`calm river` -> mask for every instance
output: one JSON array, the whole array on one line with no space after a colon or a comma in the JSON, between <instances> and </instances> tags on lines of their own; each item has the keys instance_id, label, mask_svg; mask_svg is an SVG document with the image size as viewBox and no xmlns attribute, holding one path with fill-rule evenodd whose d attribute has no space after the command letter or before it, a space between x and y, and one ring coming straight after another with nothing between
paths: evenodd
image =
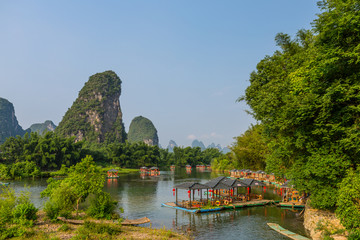
<instances>
[{"instance_id":1,"label":"calm river","mask_svg":"<svg viewBox=\"0 0 360 240\"><path fill-rule=\"evenodd\" d=\"M266 223L270 222L277 223L289 230L302 235L308 236L303 226L303 219L299 217L299 211L294 211L290 209L282 209L272 206L247 208L235 210L229 210L220 212L196 214L164 207L161 207L161 203L175 201L172 190L173 186L188 181L194 181L204 183L211 179L219 176L218 174L207 172L198 172L194 169L190 174L186 173L185 169L178 169L174 172L166 171L161 171L161 175L157 177L149 177L141 178L139 174L132 174L120 176L118 180L107 180L105 188L119 203L124 210L122 217L131 219L144 217L145 216L151 219L151 224L144 225L156 228L165 228L188 233L196 239L232 239L243 240L247 239L268 240L289 239L268 228ZM47 187L46 180L24 180L20 181L12 181L10 186L14 187L16 192L23 190L25 184L32 194L32 200L37 207L41 208L44 200L40 198L40 192ZM272 188L266 188L265 198L275 199L279 199L279 197ZM187 195L187 190L179 190L180 199L186 199Z\"/></svg>"}]
</instances>

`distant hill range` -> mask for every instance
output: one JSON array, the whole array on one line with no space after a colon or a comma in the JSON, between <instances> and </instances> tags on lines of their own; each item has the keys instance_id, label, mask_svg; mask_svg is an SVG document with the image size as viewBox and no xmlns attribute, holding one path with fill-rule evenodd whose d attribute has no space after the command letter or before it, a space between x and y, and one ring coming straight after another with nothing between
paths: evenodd
<instances>
[{"instance_id":1,"label":"distant hill range","mask_svg":"<svg viewBox=\"0 0 360 240\"><path fill-rule=\"evenodd\" d=\"M77 99L76 99L71 107L65 114L55 131L58 135L65 137L75 136L77 141L84 140L95 143L110 142L125 142L126 138L126 134L123 122L119 99L121 92L121 81L114 71L107 71L95 74L91 76L80 91Z\"/></svg>"},{"instance_id":2,"label":"distant hill range","mask_svg":"<svg viewBox=\"0 0 360 240\"><path fill-rule=\"evenodd\" d=\"M36 132L41 135L44 135L46 132L53 131L55 130L57 126L51 121L49 120L47 120L43 123L36 123L31 125L26 131L31 132Z\"/></svg>"},{"instance_id":3,"label":"distant hill range","mask_svg":"<svg viewBox=\"0 0 360 240\"><path fill-rule=\"evenodd\" d=\"M198 147L200 147L202 151L206 149L206 148L202 141L200 141L196 139L194 140L193 141L191 145L193 148Z\"/></svg>"},{"instance_id":4,"label":"distant hill range","mask_svg":"<svg viewBox=\"0 0 360 240\"><path fill-rule=\"evenodd\" d=\"M155 146L155 145L159 145L159 141L156 128L150 120L142 116L138 116L133 119L129 127L128 137L128 141L131 143L138 142L144 142L148 145Z\"/></svg>"},{"instance_id":5,"label":"distant hill range","mask_svg":"<svg viewBox=\"0 0 360 240\"><path fill-rule=\"evenodd\" d=\"M200 147L202 151L209 148L217 148L220 152L225 153L231 152L230 151L230 149L226 147L222 148L220 144L215 145L214 143L210 144L208 147L205 147L204 143L201 141L195 139L192 143L191 147ZM178 147L178 146L174 140L170 140L168 145L167 148L170 151L168 152L173 152L174 147Z\"/></svg>"},{"instance_id":6,"label":"distant hill range","mask_svg":"<svg viewBox=\"0 0 360 240\"><path fill-rule=\"evenodd\" d=\"M27 133L36 132L42 135L49 131L55 131L56 125L52 121L48 120L43 123L32 124L30 128L24 130L19 124L15 114L15 110L13 104L6 99L0 97L0 144L5 142L6 138L19 136L23 136Z\"/></svg>"}]
</instances>

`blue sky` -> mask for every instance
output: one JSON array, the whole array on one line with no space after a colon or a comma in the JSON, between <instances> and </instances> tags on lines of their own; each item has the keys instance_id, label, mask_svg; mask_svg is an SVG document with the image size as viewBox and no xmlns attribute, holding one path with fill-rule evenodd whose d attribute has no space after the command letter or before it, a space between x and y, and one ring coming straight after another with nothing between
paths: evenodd
<instances>
[{"instance_id":1,"label":"blue sky","mask_svg":"<svg viewBox=\"0 0 360 240\"><path fill-rule=\"evenodd\" d=\"M194 138L203 141L206 146L213 142L225 146L230 145L234 142L233 138L245 132L254 121L244 110L248 109L245 103L236 103L236 99L244 94L246 88L249 84L249 76L261 59L277 50L274 41L275 35L280 32L289 33L292 37L301 28L309 29L319 10L316 5L317 0L262 0L244 1L180 0L74 1L66 0L62 1L35 0L31 1L0 1L0 97L5 98L14 104L16 117L24 130L32 124L51 120L57 125L77 97L80 90L91 75L108 70L114 70L122 80L122 92L120 99L126 131L133 118L140 115L149 118L157 128L161 146L166 147L170 139L177 141L178 145L189 146Z\"/></svg>"}]
</instances>

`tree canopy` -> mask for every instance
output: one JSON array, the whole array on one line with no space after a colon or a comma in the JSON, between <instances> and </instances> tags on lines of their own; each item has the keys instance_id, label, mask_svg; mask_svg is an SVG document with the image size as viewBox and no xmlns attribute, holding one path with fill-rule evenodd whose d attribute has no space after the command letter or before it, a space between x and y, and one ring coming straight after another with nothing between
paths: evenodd
<instances>
[{"instance_id":1,"label":"tree canopy","mask_svg":"<svg viewBox=\"0 0 360 240\"><path fill-rule=\"evenodd\" d=\"M250 75L250 84L244 96L238 100L245 100L251 108L253 117L263 124L265 134L269 143L270 151L266 161L267 165L267 170L293 179L298 189L310 192L313 206L325 209L333 209L336 205L339 184L346 174L347 169L351 168L355 169L360 160L360 133L359 128L360 118L360 33L360 14L358 1L352 0L323 0L318 3L322 11L314 21L311 30L299 30L295 39L284 33L277 34L275 40L280 49L271 56L267 56L257 64L256 70Z\"/></svg>"}]
</instances>

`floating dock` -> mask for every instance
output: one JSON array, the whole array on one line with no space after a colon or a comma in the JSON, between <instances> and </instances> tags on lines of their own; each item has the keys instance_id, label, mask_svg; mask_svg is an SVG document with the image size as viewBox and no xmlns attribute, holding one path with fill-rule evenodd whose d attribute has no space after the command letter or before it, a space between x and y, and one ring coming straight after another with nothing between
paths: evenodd
<instances>
[{"instance_id":1,"label":"floating dock","mask_svg":"<svg viewBox=\"0 0 360 240\"><path fill-rule=\"evenodd\" d=\"M209 208L201 208L191 209L180 207L175 204L175 202L171 202L163 203L162 206L172 208L189 212L194 213L199 213L212 212L224 210L229 209L244 208L249 207L264 206L270 203L274 203L274 201L272 200L256 200L252 201L242 202L226 205L222 205L217 207Z\"/></svg>"},{"instance_id":2,"label":"floating dock","mask_svg":"<svg viewBox=\"0 0 360 240\"><path fill-rule=\"evenodd\" d=\"M282 228L279 224L273 223L267 223L268 226L279 233L288 237L294 240L310 240L309 238L302 236L298 234L292 232L286 229Z\"/></svg>"}]
</instances>

